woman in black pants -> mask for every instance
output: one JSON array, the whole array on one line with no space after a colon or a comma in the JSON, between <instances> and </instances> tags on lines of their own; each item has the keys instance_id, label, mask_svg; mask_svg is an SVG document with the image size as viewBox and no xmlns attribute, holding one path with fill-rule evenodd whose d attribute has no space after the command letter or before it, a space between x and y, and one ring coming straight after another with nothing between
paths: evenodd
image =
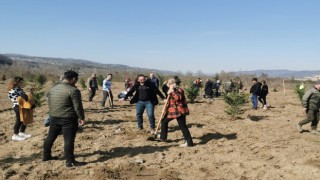
<instances>
[{"instance_id":1,"label":"woman in black pants","mask_svg":"<svg viewBox=\"0 0 320 180\"><path fill-rule=\"evenodd\" d=\"M21 87L23 87L24 86L23 79L22 77L14 77L12 81L9 83L8 88L9 92L8 95L9 99L13 102L13 107L12 107L16 115L16 120L13 130L14 128L14 135L12 136L12 140L19 141L21 141L31 137L31 135L25 133L26 125L21 122L20 117L19 108L18 97L20 96L26 100L27 101L28 101L28 97L25 93Z\"/></svg>"},{"instance_id":2,"label":"woman in black pants","mask_svg":"<svg viewBox=\"0 0 320 180\"><path fill-rule=\"evenodd\" d=\"M168 129L168 124L171 120L176 119L184 137L185 141L185 143L180 145L181 147L185 147L194 146L193 141L189 130L186 124L186 115L189 115L189 111L183 89L178 87L176 87L175 80L176 79L169 79L167 83L168 88L168 96L169 96L166 108L166 114L164 119L162 119L161 124L161 130L160 139L164 141L168 140L167 139Z\"/></svg>"},{"instance_id":3,"label":"woman in black pants","mask_svg":"<svg viewBox=\"0 0 320 180\"><path fill-rule=\"evenodd\" d=\"M262 104L262 108L265 109L267 109L267 104L266 97L268 93L268 87L266 83L267 82L263 80L262 82L261 80L262 85L260 95L258 99Z\"/></svg>"}]
</instances>

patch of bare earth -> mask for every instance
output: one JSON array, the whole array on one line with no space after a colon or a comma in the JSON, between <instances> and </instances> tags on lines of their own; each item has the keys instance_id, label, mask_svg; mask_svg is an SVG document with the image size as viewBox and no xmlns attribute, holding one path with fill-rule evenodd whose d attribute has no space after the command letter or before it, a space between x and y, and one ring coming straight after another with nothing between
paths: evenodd
<instances>
[{"instance_id":1,"label":"patch of bare earth","mask_svg":"<svg viewBox=\"0 0 320 180\"><path fill-rule=\"evenodd\" d=\"M195 146L188 148L179 147L183 142L183 138L176 121L170 122L169 142L153 141L145 140L151 135L146 132L148 128L148 121L145 114L144 126L146 131L137 131L135 112L135 107L127 102L119 103L116 96L122 89L123 83L114 83L115 108L103 111L100 107L101 91L96 95L94 104L87 102L87 90L82 90L87 123L83 131L77 134L75 146L76 160L89 163L87 165L73 169L66 168L63 158L63 138L59 136L53 147L53 155L61 157L60 160L41 162L43 143L49 129L43 126L43 121L47 114L47 106L40 107L35 110L35 123L27 127L27 132L33 135L31 139L20 142L12 142L11 137L15 116L12 110L0 111L0 179L87 179L91 180L112 179L237 179L245 180L250 179L318 179L320 172L320 152L319 136L313 135L308 132L309 126L304 126L305 132L301 134L296 130L295 124L304 117L300 104L293 90L287 90L286 96L281 92L270 92L267 98L271 107L267 110L251 110L251 103L245 106L246 112L237 120L233 121L224 113L225 105L222 99L218 98L213 100L199 99L195 104L189 104L191 115L187 117L187 122L194 140ZM156 117L159 117L163 106L163 101L155 110ZM4 107L11 103L8 101L0 105Z\"/></svg>"}]
</instances>

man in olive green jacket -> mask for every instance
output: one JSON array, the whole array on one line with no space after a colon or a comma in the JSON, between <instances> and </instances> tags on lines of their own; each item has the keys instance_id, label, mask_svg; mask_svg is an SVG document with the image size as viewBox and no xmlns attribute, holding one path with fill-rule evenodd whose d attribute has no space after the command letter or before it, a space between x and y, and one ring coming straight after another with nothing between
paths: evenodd
<instances>
[{"instance_id":1,"label":"man in olive green jacket","mask_svg":"<svg viewBox=\"0 0 320 180\"><path fill-rule=\"evenodd\" d=\"M318 80L314 86L305 93L302 99L302 104L303 108L307 115L307 117L306 119L301 121L297 124L297 128L300 133L304 132L303 131L302 129L302 125L306 124L311 122L311 133L315 134L319 133L317 130L316 131L319 120L319 116L320 100L320 80Z\"/></svg>"},{"instance_id":2,"label":"man in olive green jacket","mask_svg":"<svg viewBox=\"0 0 320 180\"><path fill-rule=\"evenodd\" d=\"M64 139L64 154L66 161L66 166L69 167L84 165L86 163L75 161L74 152L74 143L79 123L80 122L81 127L84 123L85 116L81 98L81 94L79 90L74 86L78 80L78 75L75 71L69 70L64 73L64 77L63 81L56 84L51 88L47 95L48 99L49 115L51 119L50 123L50 127L48 135L44 143L43 161L55 160L59 158L51 156L51 149L56 138L62 132Z\"/></svg>"}]
</instances>

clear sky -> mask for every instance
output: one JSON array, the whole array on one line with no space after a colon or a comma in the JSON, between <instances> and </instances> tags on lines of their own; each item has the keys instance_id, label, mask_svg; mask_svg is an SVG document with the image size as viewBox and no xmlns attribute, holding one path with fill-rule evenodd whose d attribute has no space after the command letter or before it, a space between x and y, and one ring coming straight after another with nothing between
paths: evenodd
<instances>
[{"instance_id":1,"label":"clear sky","mask_svg":"<svg viewBox=\"0 0 320 180\"><path fill-rule=\"evenodd\" d=\"M185 71L212 73L223 71L230 71L266 69L313 70L319 70L320 52L320 0L27 0L0 0L0 53L15 53L38 56L76 58L91 60L104 63L121 64L138 67L152 68L164 70Z\"/></svg>"}]
</instances>

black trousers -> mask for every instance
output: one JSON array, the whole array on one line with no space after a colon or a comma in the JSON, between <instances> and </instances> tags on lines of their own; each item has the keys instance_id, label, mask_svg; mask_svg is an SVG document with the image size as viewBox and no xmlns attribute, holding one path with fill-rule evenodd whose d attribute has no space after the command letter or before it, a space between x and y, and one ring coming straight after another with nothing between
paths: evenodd
<instances>
[{"instance_id":1,"label":"black trousers","mask_svg":"<svg viewBox=\"0 0 320 180\"><path fill-rule=\"evenodd\" d=\"M91 88L91 90L89 90L89 95L88 93L89 99L87 99L91 102L92 101L94 96L95 96L96 92L96 89L95 88Z\"/></svg>"},{"instance_id":2,"label":"black trousers","mask_svg":"<svg viewBox=\"0 0 320 180\"><path fill-rule=\"evenodd\" d=\"M184 115L182 115L178 117L177 120L179 127L181 130L185 140L187 141L188 146L193 146L193 143L191 135L189 130L186 124L186 116ZM160 139L165 141L167 140L168 128L169 121L173 120L174 119L166 118L161 121L161 130Z\"/></svg>"},{"instance_id":3,"label":"black trousers","mask_svg":"<svg viewBox=\"0 0 320 180\"><path fill-rule=\"evenodd\" d=\"M62 130L62 132L64 140L64 156L66 160L67 163L76 161L75 160L74 151L74 145L76 134L78 127L78 120L76 119L63 119L51 118L49 132L44 142L43 158L45 159L46 158L51 157L51 149L53 145L54 142Z\"/></svg>"},{"instance_id":4,"label":"black trousers","mask_svg":"<svg viewBox=\"0 0 320 180\"><path fill-rule=\"evenodd\" d=\"M20 118L19 107L18 105L14 107L13 108L13 109L16 115L16 121L13 128L14 132L14 134L18 134L20 132L25 132L26 126L27 125L22 124L24 123L20 121Z\"/></svg>"},{"instance_id":5,"label":"black trousers","mask_svg":"<svg viewBox=\"0 0 320 180\"><path fill-rule=\"evenodd\" d=\"M259 103L260 101L263 105L267 105L266 96L267 95L262 95L264 96L259 96L259 99L258 97Z\"/></svg>"}]
</instances>

